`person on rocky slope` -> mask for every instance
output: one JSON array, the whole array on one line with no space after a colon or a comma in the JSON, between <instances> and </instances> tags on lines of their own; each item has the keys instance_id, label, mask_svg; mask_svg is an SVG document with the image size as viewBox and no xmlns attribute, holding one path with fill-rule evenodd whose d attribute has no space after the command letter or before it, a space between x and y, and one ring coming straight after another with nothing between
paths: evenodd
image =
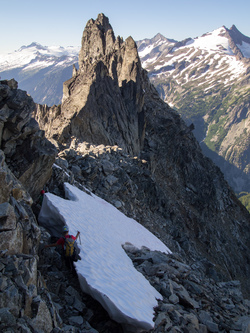
<instances>
[{"instance_id":1,"label":"person on rocky slope","mask_svg":"<svg viewBox=\"0 0 250 333\"><path fill-rule=\"evenodd\" d=\"M80 258L76 250L76 246L75 242L76 242L80 234L79 230L76 236L70 235L69 234L69 230L68 226L64 226L63 229L63 237L61 237L54 243L45 245L45 248L52 247L61 247L62 252L62 256L65 261L66 266L71 269L74 273L75 272L73 262L79 260Z\"/></svg>"}]
</instances>

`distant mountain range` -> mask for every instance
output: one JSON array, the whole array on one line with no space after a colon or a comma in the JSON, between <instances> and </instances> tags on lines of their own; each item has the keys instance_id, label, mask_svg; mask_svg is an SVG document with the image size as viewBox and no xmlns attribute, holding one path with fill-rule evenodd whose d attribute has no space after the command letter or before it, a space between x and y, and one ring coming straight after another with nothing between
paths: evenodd
<instances>
[{"instance_id":1,"label":"distant mountain range","mask_svg":"<svg viewBox=\"0 0 250 333\"><path fill-rule=\"evenodd\" d=\"M19 84L19 88L27 91L37 103L51 105L55 104L57 105L61 103L63 86L63 82L70 78L72 74L72 65L78 63L78 54L81 47L72 47L50 46L52 47L43 46L34 42L27 46L23 46L18 50L12 53L5 55L0 55L0 75L2 79L8 79L15 78Z\"/></svg>"},{"instance_id":2,"label":"distant mountain range","mask_svg":"<svg viewBox=\"0 0 250 333\"><path fill-rule=\"evenodd\" d=\"M234 26L229 30L224 26L220 28L195 39L189 38L181 42L170 40L159 34L151 39L145 39L137 43L139 53L143 66L149 73L150 80L155 85L163 100L179 112L188 124L194 123L196 137L201 144L206 155L212 158L220 167L234 190L238 192L244 190L250 192L250 83L250 38L245 36Z\"/></svg>"},{"instance_id":3,"label":"distant mountain range","mask_svg":"<svg viewBox=\"0 0 250 333\"><path fill-rule=\"evenodd\" d=\"M245 36L234 26L230 29L223 27L193 39L189 37L181 42L166 38L160 34L151 39L145 39L137 42L139 54L144 68L148 71L150 80L155 85L163 100L179 112L188 124L195 123L194 133L201 145L205 154L210 157L223 171L227 180L236 192L246 191L250 192L250 75L250 38ZM13 77L19 82L19 88L26 90L33 98L36 103L51 105L61 103L63 92L63 82L69 79L72 75L73 64L77 65L80 47L45 47L37 43L33 43L10 54L0 56L0 75L2 79L9 79Z\"/></svg>"}]
</instances>

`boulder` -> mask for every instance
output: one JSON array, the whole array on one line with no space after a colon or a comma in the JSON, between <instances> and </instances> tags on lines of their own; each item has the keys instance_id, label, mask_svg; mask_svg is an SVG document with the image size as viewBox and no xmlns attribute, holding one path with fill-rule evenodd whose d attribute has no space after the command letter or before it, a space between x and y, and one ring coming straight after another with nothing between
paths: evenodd
<instances>
[{"instance_id":1,"label":"boulder","mask_svg":"<svg viewBox=\"0 0 250 333\"><path fill-rule=\"evenodd\" d=\"M32 304L33 317L35 317L30 320L31 327L35 330L39 330L43 332L51 332L53 328L53 323L51 317L50 312L44 300L42 300L40 296L38 296L33 299Z\"/></svg>"},{"instance_id":2,"label":"boulder","mask_svg":"<svg viewBox=\"0 0 250 333\"><path fill-rule=\"evenodd\" d=\"M1 249L6 250L7 250L9 254L12 254L21 253L23 249L23 231L22 227L18 222L13 229L8 231L4 231L0 232L0 245Z\"/></svg>"},{"instance_id":3,"label":"boulder","mask_svg":"<svg viewBox=\"0 0 250 333\"><path fill-rule=\"evenodd\" d=\"M13 230L16 226L16 218L14 208L7 202L0 204L0 232L8 230Z\"/></svg>"},{"instance_id":4,"label":"boulder","mask_svg":"<svg viewBox=\"0 0 250 333\"><path fill-rule=\"evenodd\" d=\"M8 308L1 308L0 311L0 328L4 329L5 328L9 328L15 326L16 320L16 319L9 310Z\"/></svg>"}]
</instances>

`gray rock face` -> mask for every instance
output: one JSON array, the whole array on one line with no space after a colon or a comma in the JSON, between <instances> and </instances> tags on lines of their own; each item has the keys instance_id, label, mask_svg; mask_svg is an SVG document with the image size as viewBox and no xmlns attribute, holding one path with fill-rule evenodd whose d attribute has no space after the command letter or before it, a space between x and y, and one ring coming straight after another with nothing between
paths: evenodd
<instances>
[{"instance_id":1,"label":"gray rock face","mask_svg":"<svg viewBox=\"0 0 250 333\"><path fill-rule=\"evenodd\" d=\"M130 36L124 43L120 37L114 38L114 33L106 17L101 13L95 21L91 20L87 23L82 40L82 48L79 55L79 69L76 75L64 83L64 91L63 104L52 112L49 108L38 106L36 114L40 127L44 129L47 137L55 139L60 143L70 143L74 137L95 144L118 145L130 153L138 154L143 144L145 124L143 106L144 101L142 72L135 42Z\"/></svg>"},{"instance_id":2,"label":"gray rock face","mask_svg":"<svg viewBox=\"0 0 250 333\"><path fill-rule=\"evenodd\" d=\"M6 161L9 167L14 174L21 182L32 196L38 195L42 187L50 177L51 173L51 167L54 161L56 151L52 144L44 138L44 134L39 128L37 123L32 117L32 112L35 106L33 100L24 91L17 89L17 82L13 81L0 81L0 147L4 152Z\"/></svg>"},{"instance_id":3,"label":"gray rock face","mask_svg":"<svg viewBox=\"0 0 250 333\"><path fill-rule=\"evenodd\" d=\"M43 134L39 129L37 122L31 118L32 109L34 104L31 98L27 96L25 92L17 89L17 83L14 79L10 81L0 81L0 140L1 144L0 155L0 179L1 183L0 190L0 253L0 328L1 332L32 332L37 331L50 332L57 323L51 315L45 299L38 294L38 258L37 254L41 233L31 207L33 201L27 189L35 196L47 180L51 172L51 167L55 154L55 148L45 139Z\"/></svg>"},{"instance_id":4,"label":"gray rock face","mask_svg":"<svg viewBox=\"0 0 250 333\"><path fill-rule=\"evenodd\" d=\"M10 254L22 253L31 254L29 253L35 254L37 249L40 236L40 231L37 225L35 218L31 209L32 199L23 186L16 178L9 169L6 164L3 152L0 149L0 175L1 179L0 202L0 246L2 250L6 250L6 252Z\"/></svg>"}]
</instances>

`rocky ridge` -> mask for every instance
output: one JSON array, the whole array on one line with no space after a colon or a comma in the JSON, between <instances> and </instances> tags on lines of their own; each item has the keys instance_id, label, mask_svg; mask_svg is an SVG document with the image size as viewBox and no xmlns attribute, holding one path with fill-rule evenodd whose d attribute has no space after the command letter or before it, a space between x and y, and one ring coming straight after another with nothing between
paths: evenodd
<instances>
[{"instance_id":1,"label":"rocky ridge","mask_svg":"<svg viewBox=\"0 0 250 333\"><path fill-rule=\"evenodd\" d=\"M36 219L31 209L32 199L36 200L41 187L63 197L62 184L67 181L81 188L84 185L145 225L183 258L163 256L133 249L131 255L138 267L164 295L164 299L157 310L155 331L187 332L227 331L246 332L249 328L249 302L244 299L239 289L240 282L220 283L224 279L240 279L246 295L247 287L249 248L249 216L230 190L219 171L208 159L204 159L192 134L192 127L186 127L177 114L161 101L155 90L149 83L137 60L133 63L131 56L130 69L125 76L132 73L143 80L142 87L136 87L137 81L121 83L125 90L121 89L126 100L119 110L134 110L143 116L139 123L144 125L144 131L135 130L123 138L117 134L122 146L113 145L112 125L104 130L109 134L108 144L99 144L99 137L95 143L94 133L96 129L91 133L89 142L70 134L80 132L80 128L75 131L74 126L81 123L77 119L69 131L68 119L57 145L60 150L50 178L40 178L40 185L32 186L35 178L27 179L25 186L33 191L31 197L20 180L22 173L15 166L15 148L18 156L22 156L21 151L25 149L24 163L26 167L38 170L37 175L50 173L56 151L39 130L35 122L30 123L31 109L27 100L32 101L26 94L18 91L15 81L1 83L1 116L9 109L6 116L1 121L1 149L7 149L1 155L1 224L3 228L1 234L3 241L10 230L13 244L22 240L18 249L2 243L1 264L0 274L1 328L3 332L15 331L33 332L44 331L63 332L67 331L84 332L122 332L122 328L103 315L102 320L96 312L78 288L76 280L70 288L72 277L60 265L58 253L52 250L45 253L37 248L41 233L41 245L48 242L49 235L37 225ZM111 80L103 74L108 73L107 69L95 59L93 63L103 69L94 79L104 78L105 84ZM68 109L74 102L73 93L66 82L66 88L72 93L65 101ZM107 20L101 15L97 21L98 25L97 34L102 27L100 23ZM144 99L133 100L137 91L142 91ZM133 137L138 139L131 148L125 146ZM34 152L33 144L40 141L41 149ZM55 107L51 109L44 107L45 112L61 112ZM138 120L137 115L128 116L129 121ZM93 19L88 27L96 29ZM113 94L113 89L119 90L111 84L109 88ZM136 55L135 50L129 49L129 54ZM105 31L110 31L109 25L105 24ZM48 157L48 163L42 163ZM77 94L80 87L75 87ZM133 154L138 150L140 155ZM7 148L11 147L10 154Z\"/></svg>"},{"instance_id":2,"label":"rocky ridge","mask_svg":"<svg viewBox=\"0 0 250 333\"><path fill-rule=\"evenodd\" d=\"M41 128L45 130L46 136L58 145L59 154L76 173L79 182L90 183L93 191L112 202L121 201L120 209L142 223L153 232L158 231L159 238L167 243L167 239L172 238L177 242L179 247L190 259L203 256L215 265L215 269L223 276L231 279L237 277L246 285L245 277L249 276L249 214L239 202L225 181L221 172L210 160L204 157L192 133L193 127L187 127L178 114L162 101L141 66L136 45L130 36L125 42L119 37L115 38L108 19L101 13L96 20L89 20L83 33L80 55L79 69L70 80L64 83L64 102L57 108L37 107L35 116ZM116 154L110 147L118 146ZM98 146L103 152L94 152Z\"/></svg>"}]
</instances>

